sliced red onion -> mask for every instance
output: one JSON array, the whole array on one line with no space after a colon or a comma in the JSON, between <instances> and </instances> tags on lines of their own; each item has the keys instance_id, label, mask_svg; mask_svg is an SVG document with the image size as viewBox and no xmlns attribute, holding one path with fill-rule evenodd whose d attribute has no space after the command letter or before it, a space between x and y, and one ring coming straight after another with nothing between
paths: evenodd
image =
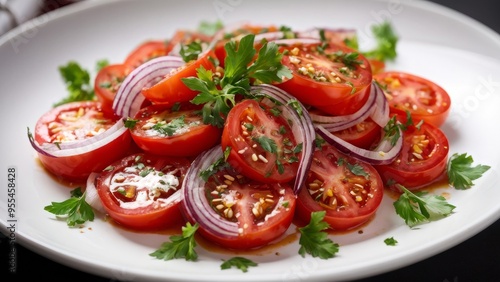
<instances>
[{"instance_id":1,"label":"sliced red onion","mask_svg":"<svg viewBox=\"0 0 500 282\"><path fill-rule=\"evenodd\" d=\"M300 38L283 39L279 39L271 41L278 45L287 45L306 44L304 45L311 44L319 44L322 42L318 39L312 38L306 38L298 37Z\"/></svg>"},{"instance_id":2,"label":"sliced red onion","mask_svg":"<svg viewBox=\"0 0 500 282\"><path fill-rule=\"evenodd\" d=\"M338 116L327 116L315 114L311 114L311 117L315 125L320 125L326 129L331 132L335 132L349 128L363 121L370 116L371 116L374 109L376 99L376 95L374 87L370 87L370 91L369 96L367 100L363 106L356 112L352 114L348 115Z\"/></svg>"},{"instance_id":3,"label":"sliced red onion","mask_svg":"<svg viewBox=\"0 0 500 282\"><path fill-rule=\"evenodd\" d=\"M339 41L342 41L346 39L351 39L355 37L356 37L357 33L355 29L349 29L341 28L337 29L327 28L322 29L320 28L313 28L303 31L301 31L297 33L298 37L310 38L321 39L320 31L323 30L331 36L335 36L338 37Z\"/></svg>"},{"instance_id":4,"label":"sliced red onion","mask_svg":"<svg viewBox=\"0 0 500 282\"><path fill-rule=\"evenodd\" d=\"M376 98L375 97L375 102L370 116L374 122L378 124L379 126L383 127L389 122L390 118L389 111L389 104L385 95L383 91L379 85L374 81L371 86L372 89L374 89Z\"/></svg>"},{"instance_id":5,"label":"sliced red onion","mask_svg":"<svg viewBox=\"0 0 500 282\"><path fill-rule=\"evenodd\" d=\"M238 224L235 222L231 222L224 219L217 213L213 209L208 201L205 192L205 181L200 177L199 173L205 170L216 161L223 156L222 146L218 145L199 155L193 162L187 172L182 185L181 200L182 209L187 215L187 217L198 223L209 225L211 230L216 236L225 237L233 237L238 236Z\"/></svg>"},{"instance_id":6,"label":"sliced red onion","mask_svg":"<svg viewBox=\"0 0 500 282\"><path fill-rule=\"evenodd\" d=\"M125 117L133 117L141 107L146 98L141 94L141 90L146 87L151 87L165 76L177 69L185 64L183 60L179 57L173 56L161 56L146 62L135 69L128 75L122 83L114 99L113 105L113 109L118 116Z\"/></svg>"},{"instance_id":7,"label":"sliced red onion","mask_svg":"<svg viewBox=\"0 0 500 282\"><path fill-rule=\"evenodd\" d=\"M92 172L87 179L86 184L85 191L86 195L85 200L92 208L102 214L103 214L107 213L101 201L97 191L96 185L96 179L100 174L101 173Z\"/></svg>"},{"instance_id":8,"label":"sliced red onion","mask_svg":"<svg viewBox=\"0 0 500 282\"><path fill-rule=\"evenodd\" d=\"M52 157L63 157L80 155L97 149L106 145L124 134L129 134L128 129L124 125L123 120L118 120L114 125L107 130L92 137L82 140L65 142L57 144L51 143L38 144L32 137L29 138L33 147L38 153Z\"/></svg>"},{"instance_id":9,"label":"sliced red onion","mask_svg":"<svg viewBox=\"0 0 500 282\"><path fill-rule=\"evenodd\" d=\"M384 165L393 162L399 154L402 148L403 139L401 130L398 128L400 136L395 145L390 144L390 141L386 139L380 142L376 148L372 150L367 150L353 145L337 137L320 125L316 125L316 132L327 142L333 145L340 151L355 158L373 165Z\"/></svg>"},{"instance_id":10,"label":"sliced red onion","mask_svg":"<svg viewBox=\"0 0 500 282\"><path fill-rule=\"evenodd\" d=\"M298 144L303 143L302 153L293 189L295 194L298 194L305 180L311 164L314 147L315 133L313 124L310 115L304 106L296 98L289 94L287 92L272 85L262 84L263 85L253 86L250 93L257 96L260 95L266 95L282 104L281 109L284 118L291 121L293 134ZM289 105L289 101L296 101L296 105L300 106L300 114L296 109Z\"/></svg>"}]
</instances>

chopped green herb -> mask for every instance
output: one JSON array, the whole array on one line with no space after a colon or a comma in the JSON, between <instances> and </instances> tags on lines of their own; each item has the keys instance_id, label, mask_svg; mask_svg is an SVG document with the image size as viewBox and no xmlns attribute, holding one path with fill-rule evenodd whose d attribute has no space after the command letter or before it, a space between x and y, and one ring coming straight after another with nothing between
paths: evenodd
<instances>
[{"instance_id":1,"label":"chopped green herb","mask_svg":"<svg viewBox=\"0 0 500 282\"><path fill-rule=\"evenodd\" d=\"M480 164L472 167L473 160L472 156L466 154L468 153L459 154L455 153L449 158L447 166L447 172L450 185L451 185L457 189L462 190L471 188L474 184L473 181L481 177L484 173L490 169L490 166Z\"/></svg>"},{"instance_id":2,"label":"chopped green herb","mask_svg":"<svg viewBox=\"0 0 500 282\"><path fill-rule=\"evenodd\" d=\"M199 54L201 54L203 50L202 44L198 41L194 41L186 45L182 44L179 53L185 63L198 59Z\"/></svg>"},{"instance_id":3,"label":"chopped green herb","mask_svg":"<svg viewBox=\"0 0 500 282\"><path fill-rule=\"evenodd\" d=\"M124 126L129 129L133 129L139 120L130 118L126 118L125 120L124 118Z\"/></svg>"},{"instance_id":4,"label":"chopped green herb","mask_svg":"<svg viewBox=\"0 0 500 282\"><path fill-rule=\"evenodd\" d=\"M235 267L239 269L243 272L247 272L249 267L253 266L257 266L258 264L246 258L242 257L234 257L225 261L221 264L221 268L222 270L232 268L230 267Z\"/></svg>"},{"instance_id":5,"label":"chopped green herb","mask_svg":"<svg viewBox=\"0 0 500 282\"><path fill-rule=\"evenodd\" d=\"M421 192L413 193L401 185L396 186L403 191L398 200L393 203L397 214L402 218L409 227L413 227L419 224L430 222L447 216L451 214L455 207L447 202L444 197L436 195L430 195L425 192Z\"/></svg>"},{"instance_id":6,"label":"chopped green herb","mask_svg":"<svg viewBox=\"0 0 500 282\"><path fill-rule=\"evenodd\" d=\"M53 105L55 107L66 103L78 101L84 101L91 100L95 99L95 96L89 72L81 67L77 62L71 61L64 65L59 67L59 72L65 84L68 91L68 96Z\"/></svg>"},{"instance_id":7,"label":"chopped green herb","mask_svg":"<svg viewBox=\"0 0 500 282\"><path fill-rule=\"evenodd\" d=\"M299 243L301 246L299 250L299 254L304 258L306 253L310 254L314 257L318 257L322 259L326 259L331 258L335 256L339 249L339 245L335 243L330 239L328 237L328 233L323 231L329 228L329 224L323 221L326 211L319 211L317 212L311 212L311 219L309 224L303 227L299 228L300 235Z\"/></svg>"},{"instance_id":8,"label":"chopped green herb","mask_svg":"<svg viewBox=\"0 0 500 282\"><path fill-rule=\"evenodd\" d=\"M63 202L52 202L51 205L45 206L43 209L57 216L66 216L66 221L68 226L72 226L84 224L85 222L94 220L94 213L92 208L85 200L86 192L82 192L80 186L71 191L71 197Z\"/></svg>"},{"instance_id":9,"label":"chopped green herb","mask_svg":"<svg viewBox=\"0 0 500 282\"><path fill-rule=\"evenodd\" d=\"M385 244L389 246L393 246L397 245L398 241L393 238L395 237L389 237L391 238L386 238L384 241Z\"/></svg>"},{"instance_id":10,"label":"chopped green herb","mask_svg":"<svg viewBox=\"0 0 500 282\"><path fill-rule=\"evenodd\" d=\"M183 258L187 261L196 261L198 257L195 248L197 245L194 236L199 226L198 223L192 226L189 222L184 226L182 228L182 235L174 235L169 237L170 241L163 243L159 249L151 253L149 255L158 259L166 260L178 259Z\"/></svg>"},{"instance_id":11,"label":"chopped green herb","mask_svg":"<svg viewBox=\"0 0 500 282\"><path fill-rule=\"evenodd\" d=\"M364 52L365 57L382 61L394 60L397 56L396 47L397 47L398 37L395 32L390 22L386 21L380 24L372 26L372 29L371 29L376 40L377 45L374 49Z\"/></svg>"}]
</instances>

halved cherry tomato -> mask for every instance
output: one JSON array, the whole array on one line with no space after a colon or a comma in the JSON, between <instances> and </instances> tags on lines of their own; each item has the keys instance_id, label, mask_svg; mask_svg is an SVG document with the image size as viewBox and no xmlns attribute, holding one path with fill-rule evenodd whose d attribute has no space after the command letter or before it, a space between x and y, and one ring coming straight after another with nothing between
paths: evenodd
<instances>
[{"instance_id":1,"label":"halved cherry tomato","mask_svg":"<svg viewBox=\"0 0 500 282\"><path fill-rule=\"evenodd\" d=\"M339 131L331 133L357 147L369 150L372 145L380 139L382 132L382 128L371 119L369 118L349 128Z\"/></svg>"},{"instance_id":2,"label":"halved cherry tomato","mask_svg":"<svg viewBox=\"0 0 500 282\"><path fill-rule=\"evenodd\" d=\"M416 190L424 187L440 179L445 173L448 158L449 146L447 138L443 132L438 128L428 123L424 122L420 127L410 126L403 133L403 147L399 156L395 161L387 165L376 165L375 167L384 181L385 186L395 191L399 191L395 184L399 184L410 190Z\"/></svg>"},{"instance_id":3,"label":"halved cherry tomato","mask_svg":"<svg viewBox=\"0 0 500 282\"><path fill-rule=\"evenodd\" d=\"M96 188L104 208L111 218L120 225L136 230L157 230L166 228L184 221L178 205L181 200L179 189L181 189L183 180L191 162L184 158L171 158L139 153L127 156L122 159L110 164L96 179Z\"/></svg>"},{"instance_id":4,"label":"halved cherry tomato","mask_svg":"<svg viewBox=\"0 0 500 282\"><path fill-rule=\"evenodd\" d=\"M182 78L197 76L197 69L202 66L208 70L214 70L214 67L210 59L215 57L213 51L209 51L203 56L194 61L189 62L170 74L154 85L148 88L143 89L141 92L146 98L154 104L164 104L172 106L174 104L180 102L187 102L193 99L199 92L190 89L182 82Z\"/></svg>"},{"instance_id":5,"label":"halved cherry tomato","mask_svg":"<svg viewBox=\"0 0 500 282\"><path fill-rule=\"evenodd\" d=\"M94 90L97 98L101 103L103 110L113 114L114 112L112 108L114 98L117 92L126 76L131 72L131 68L124 64L112 64L104 67L98 72L95 78L94 85Z\"/></svg>"},{"instance_id":6,"label":"halved cherry tomato","mask_svg":"<svg viewBox=\"0 0 500 282\"><path fill-rule=\"evenodd\" d=\"M384 188L382 180L373 166L340 153L336 148L329 144L325 144L314 152L313 159L308 177L304 186L298 196L296 213L299 224L310 222L311 212L320 211L326 211L325 220L333 230L348 230L366 223L376 212L382 200Z\"/></svg>"},{"instance_id":7,"label":"halved cherry tomato","mask_svg":"<svg viewBox=\"0 0 500 282\"><path fill-rule=\"evenodd\" d=\"M368 61L363 55L356 51L343 46L330 44L326 49L318 48L322 46L315 44L301 45L294 45L284 48L283 64L293 71L293 77L283 82L276 85L294 96L300 101L305 104L319 108L333 115L340 115L351 114L355 112L361 107L368 97L367 93L372 79L371 69Z\"/></svg>"},{"instance_id":8,"label":"halved cherry tomato","mask_svg":"<svg viewBox=\"0 0 500 282\"><path fill-rule=\"evenodd\" d=\"M286 182L292 180L295 176L298 166L299 156L300 152L296 153L295 149L297 145L290 126L284 118L272 113L272 109L265 105L254 100L243 100L231 109L227 117L222 136L221 144L224 151L227 147L231 148L227 161L242 174L252 179L266 183L275 182Z\"/></svg>"},{"instance_id":9,"label":"halved cherry tomato","mask_svg":"<svg viewBox=\"0 0 500 282\"><path fill-rule=\"evenodd\" d=\"M111 116L102 110L100 102L94 101L88 101L86 102L74 102L62 105L54 108L42 115L37 122L34 133L34 138L37 143L41 145L45 143L61 143L85 140L104 132L118 122L123 122L113 115ZM124 131L124 133L105 145L84 153L61 157L53 157L39 154L39 158L43 166L50 172L56 176L66 180L79 181L86 180L90 173L100 171L105 168L108 164L128 154L131 147L132 141L129 132Z\"/></svg>"},{"instance_id":10,"label":"halved cherry tomato","mask_svg":"<svg viewBox=\"0 0 500 282\"><path fill-rule=\"evenodd\" d=\"M129 54L125 60L124 65L128 66L133 69L148 61L157 57L164 56L168 54L172 49L174 45L167 41L155 40L150 40L152 41L147 41L143 43L138 46L131 52Z\"/></svg>"},{"instance_id":11,"label":"halved cherry tomato","mask_svg":"<svg viewBox=\"0 0 500 282\"><path fill-rule=\"evenodd\" d=\"M394 71L390 72L383 72L375 75L374 78L383 88L389 103L391 112L406 118L406 111L409 111L414 122L417 123L421 120L439 127L445 122L449 114L451 107L451 102L449 94L441 87L436 83L419 76L403 72Z\"/></svg>"},{"instance_id":12,"label":"halved cherry tomato","mask_svg":"<svg viewBox=\"0 0 500 282\"><path fill-rule=\"evenodd\" d=\"M221 222L225 221L236 222L239 232L235 235L227 235L214 231L214 222L199 222L199 231L202 236L213 242L226 248L235 249L249 249L262 247L283 235L290 226L293 220L296 203L296 198L289 184L269 183L267 184L252 180L241 175L229 166L209 177L205 185L202 197L205 197L214 211L220 215L215 220ZM184 201L181 205L181 211L187 207Z\"/></svg>"},{"instance_id":13,"label":"halved cherry tomato","mask_svg":"<svg viewBox=\"0 0 500 282\"><path fill-rule=\"evenodd\" d=\"M219 143L222 130L214 126L203 123L202 117L199 113L200 108L189 103L180 105L180 108L171 109L173 108L163 105L153 105L143 108L136 114L135 119L138 122L131 129L131 135L136 144L144 151L154 154L166 156L195 156Z\"/></svg>"}]
</instances>

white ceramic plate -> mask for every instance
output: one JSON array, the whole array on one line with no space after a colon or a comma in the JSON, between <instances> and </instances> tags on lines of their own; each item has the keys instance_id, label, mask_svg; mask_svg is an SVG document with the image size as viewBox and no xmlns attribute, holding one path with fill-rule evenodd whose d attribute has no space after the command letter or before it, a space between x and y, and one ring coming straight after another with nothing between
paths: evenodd
<instances>
[{"instance_id":1,"label":"white ceramic plate","mask_svg":"<svg viewBox=\"0 0 500 282\"><path fill-rule=\"evenodd\" d=\"M357 279L399 268L429 257L460 243L481 231L500 217L499 190L496 186L499 181L500 151L497 142L496 122L500 120L500 62L500 38L497 34L465 16L425 1L398 2L394 1L249 1L237 0L191 1L138 0L134 1L87 1L73 5L29 22L0 39L0 92L2 96L0 115L3 126L1 172L0 219L2 232L30 249L67 266L116 280L159 281L171 280L180 281L297 281ZM445 190L451 194L450 202L458 207L451 217L410 230L394 212L391 198L386 197L374 220L359 234L355 232L330 237L342 246L336 258L325 260L299 256L297 242L257 255L244 255L260 264L246 273L236 269L220 270L221 259L226 259L233 255L212 253L198 246L199 262L187 262L183 260L163 261L154 259L148 255L168 239L165 235L132 233L115 227L99 218L80 229L71 229L42 209L52 201L67 200L69 189L54 182L38 165L26 134L27 127L33 127L39 116L67 93L56 68L74 59L90 70L96 61L103 58L119 63L138 43L151 38L167 38L178 28L195 28L201 20L213 21L220 19L227 23L246 21L262 24L288 25L296 28L323 27L344 27L358 29L362 45L370 45L368 28L383 18L391 20L401 38L398 59L388 68L411 72L429 78L444 87L452 96L453 110L443 129L450 140L451 152L470 153L477 163L489 165L493 168L468 191L458 191L444 188L434 191L439 193ZM15 217L15 230L9 230L7 179L7 167L15 167L17 183ZM394 247L385 246L383 240L392 236L400 242Z\"/></svg>"}]
</instances>

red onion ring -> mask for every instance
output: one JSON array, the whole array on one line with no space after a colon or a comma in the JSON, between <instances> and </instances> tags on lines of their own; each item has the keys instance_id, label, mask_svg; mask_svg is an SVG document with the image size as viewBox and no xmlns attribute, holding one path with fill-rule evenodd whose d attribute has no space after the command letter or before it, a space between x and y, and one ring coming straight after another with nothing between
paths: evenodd
<instances>
[{"instance_id":1,"label":"red onion ring","mask_svg":"<svg viewBox=\"0 0 500 282\"><path fill-rule=\"evenodd\" d=\"M146 98L141 94L141 90L145 87L150 87L152 86L166 75L184 65L184 61L180 57L172 56L162 56L146 62L135 69L124 79L114 99L113 106L113 110L118 116L125 117L131 117L135 115Z\"/></svg>"},{"instance_id":2,"label":"red onion ring","mask_svg":"<svg viewBox=\"0 0 500 282\"><path fill-rule=\"evenodd\" d=\"M30 142L34 149L41 154L52 157L64 157L78 155L86 153L97 149L106 145L124 134L129 134L128 130L123 124L122 120L118 120L114 125L107 130L90 138L82 140L65 142L57 144L51 143L38 144L33 138L32 136L29 136Z\"/></svg>"},{"instance_id":3,"label":"red onion ring","mask_svg":"<svg viewBox=\"0 0 500 282\"><path fill-rule=\"evenodd\" d=\"M384 165L393 162L399 154L402 148L403 139L401 129L398 128L400 136L394 146L386 139L382 140L374 150L367 150L353 145L337 137L320 125L316 125L316 132L327 142L333 145L340 151L355 158L373 165Z\"/></svg>"},{"instance_id":4,"label":"red onion ring","mask_svg":"<svg viewBox=\"0 0 500 282\"><path fill-rule=\"evenodd\" d=\"M186 213L187 217L191 219L195 222L206 224L211 226L210 230L218 236L225 237L233 237L238 236L238 226L236 222L232 222L225 220L221 220L221 216L213 210L205 194L205 182L199 175L200 172L205 170L216 161L223 156L222 146L218 145L199 155L192 163L186 174L182 185L181 200L182 210Z\"/></svg>"},{"instance_id":5,"label":"red onion ring","mask_svg":"<svg viewBox=\"0 0 500 282\"><path fill-rule=\"evenodd\" d=\"M293 190L295 194L298 194L305 180L311 164L314 147L315 133L313 124L308 112L304 106L294 97L285 91L280 89L275 86L266 84L255 86L252 87L250 93L256 96L263 95L268 96L282 104L281 108L284 118L290 120L292 125L292 130L298 144L302 143L303 145L302 152L297 173L294 184ZM296 101L300 108L300 113L295 109L289 105L289 101Z\"/></svg>"}]
</instances>

